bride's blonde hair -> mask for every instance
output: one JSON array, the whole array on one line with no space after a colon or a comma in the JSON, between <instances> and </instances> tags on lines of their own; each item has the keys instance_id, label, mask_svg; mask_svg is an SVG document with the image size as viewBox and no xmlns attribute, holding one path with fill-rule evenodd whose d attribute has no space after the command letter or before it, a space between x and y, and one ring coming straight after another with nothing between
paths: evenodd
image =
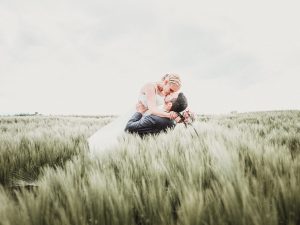
<instances>
[{"instance_id":1,"label":"bride's blonde hair","mask_svg":"<svg viewBox=\"0 0 300 225\"><path fill-rule=\"evenodd\" d=\"M164 75L162 79L162 81L167 80L172 84L174 84L178 86L179 87L181 87L181 80L179 75L174 73L169 73L165 75Z\"/></svg>"}]
</instances>

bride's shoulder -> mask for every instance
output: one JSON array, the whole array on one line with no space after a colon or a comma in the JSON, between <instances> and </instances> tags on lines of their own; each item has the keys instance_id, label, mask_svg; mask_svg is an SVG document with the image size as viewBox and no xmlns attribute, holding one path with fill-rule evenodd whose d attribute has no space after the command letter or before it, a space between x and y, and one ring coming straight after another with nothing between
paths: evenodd
<instances>
[{"instance_id":1,"label":"bride's shoulder","mask_svg":"<svg viewBox=\"0 0 300 225\"><path fill-rule=\"evenodd\" d=\"M145 91L154 90L155 90L156 86L156 83L152 82L148 82L150 83L147 83L143 86L142 87L141 92L144 93Z\"/></svg>"}]
</instances>

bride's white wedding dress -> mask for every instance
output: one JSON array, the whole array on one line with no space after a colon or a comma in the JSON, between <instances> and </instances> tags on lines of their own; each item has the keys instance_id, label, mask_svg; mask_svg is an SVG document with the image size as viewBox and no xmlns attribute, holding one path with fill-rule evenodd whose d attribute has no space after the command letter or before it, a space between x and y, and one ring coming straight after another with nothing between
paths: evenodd
<instances>
[{"instance_id":1,"label":"bride's white wedding dress","mask_svg":"<svg viewBox=\"0 0 300 225\"><path fill-rule=\"evenodd\" d=\"M125 132L125 128L127 123L132 116L136 111L135 109L132 109L117 118L110 123L106 125L101 128L95 133L90 137L88 139L88 143L91 155L98 155L113 149L118 143L118 138L120 138ZM164 102L164 96L159 96L161 95L156 94L156 105L159 107L163 106ZM146 107L147 107L147 103L146 96L142 94L139 97L139 101Z\"/></svg>"}]
</instances>

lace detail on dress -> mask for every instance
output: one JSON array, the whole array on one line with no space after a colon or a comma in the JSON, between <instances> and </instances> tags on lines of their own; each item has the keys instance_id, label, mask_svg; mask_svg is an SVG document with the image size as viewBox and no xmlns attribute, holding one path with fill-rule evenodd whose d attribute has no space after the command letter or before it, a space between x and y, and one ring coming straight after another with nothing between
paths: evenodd
<instances>
[{"instance_id":1,"label":"lace detail on dress","mask_svg":"<svg viewBox=\"0 0 300 225\"><path fill-rule=\"evenodd\" d=\"M156 105L159 106L160 106L164 104L164 96L156 95L155 94L156 101ZM148 106L146 96L145 94L142 94L140 95L138 100L147 108L148 108Z\"/></svg>"},{"instance_id":2,"label":"lace detail on dress","mask_svg":"<svg viewBox=\"0 0 300 225\"><path fill-rule=\"evenodd\" d=\"M155 87L155 91L156 105L159 106L164 105L164 98L165 98L164 96L160 96L158 93L157 87L156 89ZM147 109L148 107L146 96L145 94L140 94L139 98L138 96L138 101L140 101Z\"/></svg>"}]
</instances>

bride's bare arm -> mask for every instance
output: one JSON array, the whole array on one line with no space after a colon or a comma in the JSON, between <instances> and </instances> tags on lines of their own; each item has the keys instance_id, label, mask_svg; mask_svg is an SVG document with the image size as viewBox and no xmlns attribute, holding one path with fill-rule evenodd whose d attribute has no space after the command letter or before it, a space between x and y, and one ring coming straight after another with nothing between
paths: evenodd
<instances>
[{"instance_id":1,"label":"bride's bare arm","mask_svg":"<svg viewBox=\"0 0 300 225\"><path fill-rule=\"evenodd\" d=\"M157 107L156 103L156 99L155 95L156 95L155 91L155 87L154 84L149 83L144 86L142 90L145 94L146 96L149 113L155 115L162 117L170 118L170 113L162 111L162 110Z\"/></svg>"}]
</instances>

